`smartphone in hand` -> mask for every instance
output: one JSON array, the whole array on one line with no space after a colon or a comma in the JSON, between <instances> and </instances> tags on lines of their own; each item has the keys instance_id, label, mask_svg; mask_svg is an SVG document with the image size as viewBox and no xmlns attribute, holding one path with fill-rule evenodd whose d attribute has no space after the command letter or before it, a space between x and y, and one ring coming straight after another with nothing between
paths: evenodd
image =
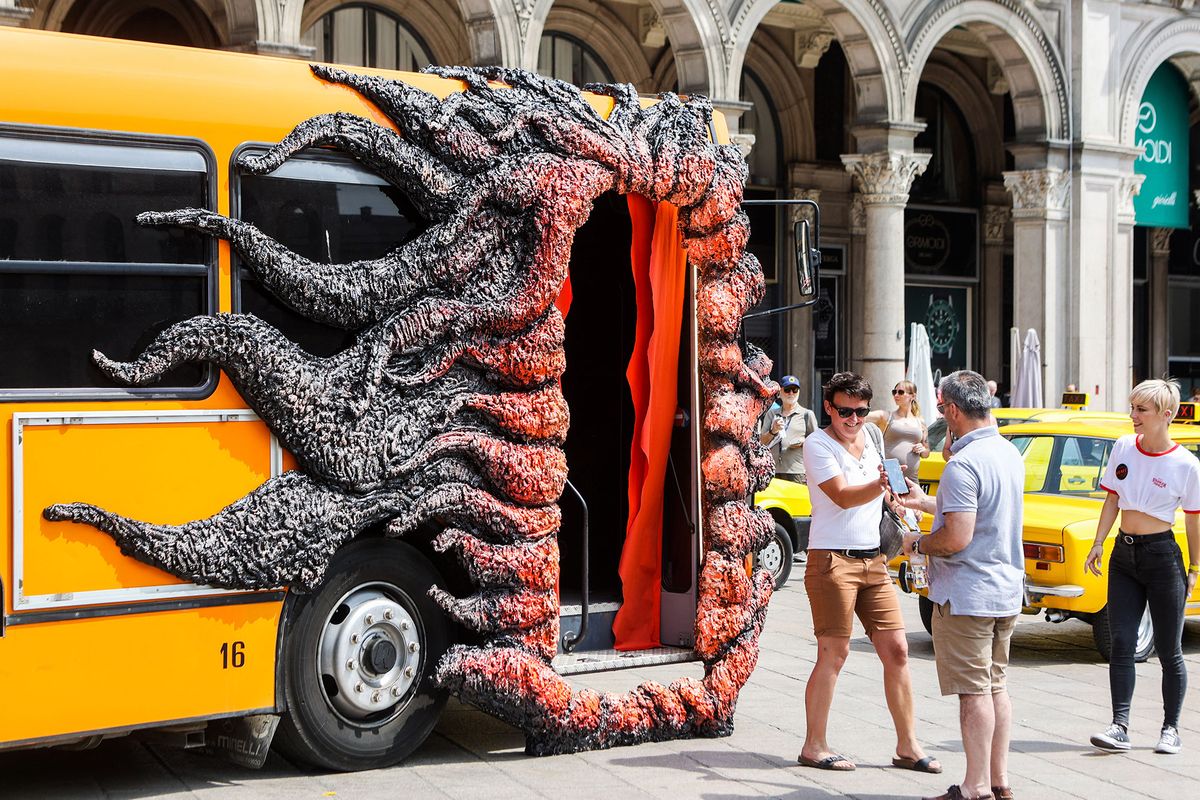
<instances>
[{"instance_id":1,"label":"smartphone in hand","mask_svg":"<svg viewBox=\"0 0 1200 800\"><path fill-rule=\"evenodd\" d=\"M883 466L888 478L889 484L893 492L897 495L903 495L909 493L909 488L903 474L900 463L897 459L889 458L883 460Z\"/></svg>"}]
</instances>

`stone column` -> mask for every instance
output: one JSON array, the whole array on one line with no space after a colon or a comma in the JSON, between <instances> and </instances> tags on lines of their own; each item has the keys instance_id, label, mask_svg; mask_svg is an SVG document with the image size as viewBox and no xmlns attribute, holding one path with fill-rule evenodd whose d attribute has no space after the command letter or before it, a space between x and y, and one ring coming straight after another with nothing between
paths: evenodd
<instances>
[{"instance_id":1,"label":"stone column","mask_svg":"<svg viewBox=\"0 0 1200 800\"><path fill-rule=\"evenodd\" d=\"M1150 230L1150 257L1146 286L1149 317L1148 321L1149 353L1148 374L1140 378L1158 377L1167 374L1169 367L1169 306L1168 302L1170 239L1173 229L1167 228L1155 228Z\"/></svg>"},{"instance_id":2,"label":"stone column","mask_svg":"<svg viewBox=\"0 0 1200 800\"><path fill-rule=\"evenodd\" d=\"M1067 376L1066 308L1069 290L1068 239L1068 210L1069 173L1055 167L1003 173L1005 187L1013 195L1013 247L1014 251L1013 290L1013 325L1020 330L1019 342L1023 343L1028 328L1036 330L1041 341L1044 370L1043 383L1046 403L1059 394L1067 383L1079 381L1078 376Z\"/></svg>"},{"instance_id":3,"label":"stone column","mask_svg":"<svg viewBox=\"0 0 1200 800\"><path fill-rule=\"evenodd\" d=\"M904 211L913 179L923 172L931 154L885 151L863 155L843 155L842 160L858 185L866 212L865 259L863 279L854 281L854 291L860 296L862 313L850 333L858 365L876 393L876 406L884 403L883 397L905 374L904 255Z\"/></svg>"},{"instance_id":4,"label":"stone column","mask_svg":"<svg viewBox=\"0 0 1200 800\"><path fill-rule=\"evenodd\" d=\"M1004 273L1003 266L1005 235L1011 212L1010 207L999 205L986 205L983 210L982 238L983 242L979 291L981 295L977 304L982 316L980 328L982 333L981 360L978 370L987 378L995 380L1002 386L1007 386L1009 376L1002 373L1003 347L1009 336L1008 328L1004 323L1002 302Z\"/></svg>"}]
</instances>

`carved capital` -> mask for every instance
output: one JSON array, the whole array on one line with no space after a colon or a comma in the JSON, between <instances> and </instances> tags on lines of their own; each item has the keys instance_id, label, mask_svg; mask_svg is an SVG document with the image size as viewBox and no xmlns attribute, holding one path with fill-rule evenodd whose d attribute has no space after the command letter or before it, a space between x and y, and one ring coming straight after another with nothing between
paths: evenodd
<instances>
[{"instance_id":1,"label":"carved capital","mask_svg":"<svg viewBox=\"0 0 1200 800\"><path fill-rule=\"evenodd\" d=\"M819 29L817 30L799 30L794 32L794 59L797 66L801 68L815 68L821 58L827 51L835 36L832 31Z\"/></svg>"},{"instance_id":2,"label":"carved capital","mask_svg":"<svg viewBox=\"0 0 1200 800\"><path fill-rule=\"evenodd\" d=\"M989 93L996 95L1005 95L1009 90L1009 85L1006 77L1000 66L993 60L989 59L987 65L987 85Z\"/></svg>"},{"instance_id":3,"label":"carved capital","mask_svg":"<svg viewBox=\"0 0 1200 800\"><path fill-rule=\"evenodd\" d=\"M1122 221L1132 224L1135 216L1134 198L1139 192L1146 176L1138 174L1133 174L1120 177L1117 183L1118 216Z\"/></svg>"},{"instance_id":4,"label":"carved capital","mask_svg":"<svg viewBox=\"0 0 1200 800\"><path fill-rule=\"evenodd\" d=\"M791 199L797 199L808 200L816 203L820 203L821 190L817 189L809 189L793 188L791 192ZM793 223L805 219L812 221L813 214L810 206L802 206L796 205L790 207L790 218Z\"/></svg>"},{"instance_id":5,"label":"carved capital","mask_svg":"<svg viewBox=\"0 0 1200 800\"><path fill-rule=\"evenodd\" d=\"M1045 168L1032 170L1003 172L1004 186L1013 196L1013 215L1014 219L1044 217L1065 210L1069 196L1070 173L1056 168Z\"/></svg>"},{"instance_id":6,"label":"carved capital","mask_svg":"<svg viewBox=\"0 0 1200 800\"><path fill-rule=\"evenodd\" d=\"M653 48L662 47L666 42L665 28L658 13L653 7L643 6L638 9L639 37L643 46Z\"/></svg>"},{"instance_id":7,"label":"carved capital","mask_svg":"<svg viewBox=\"0 0 1200 800\"><path fill-rule=\"evenodd\" d=\"M849 221L851 233L855 235L865 235L866 231L866 210L863 196L856 192L852 197L849 209Z\"/></svg>"},{"instance_id":8,"label":"carved capital","mask_svg":"<svg viewBox=\"0 0 1200 800\"><path fill-rule=\"evenodd\" d=\"M1010 217L1010 209L1004 206L991 205L984 207L984 242L988 245L998 245L1003 244L1005 237L1005 229Z\"/></svg>"},{"instance_id":9,"label":"carved capital","mask_svg":"<svg viewBox=\"0 0 1200 800\"><path fill-rule=\"evenodd\" d=\"M531 21L534 14L535 0L511 0L515 12L522 41L526 40Z\"/></svg>"},{"instance_id":10,"label":"carved capital","mask_svg":"<svg viewBox=\"0 0 1200 800\"><path fill-rule=\"evenodd\" d=\"M754 134L746 133L730 133L730 143L736 146L741 153L743 159L748 158L753 148L756 138Z\"/></svg>"},{"instance_id":11,"label":"carved capital","mask_svg":"<svg viewBox=\"0 0 1200 800\"><path fill-rule=\"evenodd\" d=\"M1151 228L1151 253L1155 256L1168 256L1170 252L1170 238L1173 231L1172 228Z\"/></svg>"},{"instance_id":12,"label":"carved capital","mask_svg":"<svg viewBox=\"0 0 1200 800\"><path fill-rule=\"evenodd\" d=\"M868 205L906 205L913 180L924 171L931 157L929 153L880 152L863 155L856 154L840 156L846 168L852 175L862 194L863 202Z\"/></svg>"}]
</instances>

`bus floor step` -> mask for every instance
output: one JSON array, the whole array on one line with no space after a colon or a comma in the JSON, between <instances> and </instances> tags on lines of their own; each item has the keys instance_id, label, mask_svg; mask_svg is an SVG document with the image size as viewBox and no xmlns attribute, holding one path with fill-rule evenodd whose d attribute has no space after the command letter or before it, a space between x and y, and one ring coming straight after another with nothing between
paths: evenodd
<instances>
[{"instance_id":1,"label":"bus floor step","mask_svg":"<svg viewBox=\"0 0 1200 800\"><path fill-rule=\"evenodd\" d=\"M552 666L560 675L582 674L620 669L635 668L696 661L700 660L693 649L681 647L661 647L643 650L623 651L611 649L579 651L567 654L561 653L554 658Z\"/></svg>"}]
</instances>

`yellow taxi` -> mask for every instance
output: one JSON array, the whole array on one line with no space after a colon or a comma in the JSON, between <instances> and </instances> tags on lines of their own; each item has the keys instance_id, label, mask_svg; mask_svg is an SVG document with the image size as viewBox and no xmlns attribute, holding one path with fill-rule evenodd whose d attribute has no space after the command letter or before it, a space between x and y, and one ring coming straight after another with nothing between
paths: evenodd
<instances>
[{"instance_id":1,"label":"yellow taxi","mask_svg":"<svg viewBox=\"0 0 1200 800\"><path fill-rule=\"evenodd\" d=\"M768 511L775 520L774 536L756 555L756 565L771 572L777 590L785 584L791 572L794 555L807 550L809 528L811 520L811 504L807 486L774 477L766 489L754 496L755 505Z\"/></svg>"},{"instance_id":2,"label":"yellow taxi","mask_svg":"<svg viewBox=\"0 0 1200 800\"><path fill-rule=\"evenodd\" d=\"M1127 418L1122 426L1109 418L1084 421L1017 423L1004 426L1001 433L1021 451L1026 468L1023 539L1028 596L1027 614L1043 612L1050 623L1075 618L1091 623L1096 647L1107 661L1110 650L1106 603L1108 574L1098 577L1084 571L1084 561L1092 544L1106 492L1098 486L1116 438L1133 431ZM1171 425L1170 437L1200 459L1200 426ZM1153 631L1148 613L1143 616L1136 649L1136 660L1146 660L1153 650ZM893 562L901 588L910 592L907 564L902 557ZM1186 560L1188 552L1182 511L1178 512L1174 530ZM1200 585L1187 601L1186 616L1200 615ZM932 604L920 589L921 618L929 631ZM1116 537L1111 534L1105 544L1105 565ZM927 514L922 525L927 529L931 518Z\"/></svg>"}]
</instances>

